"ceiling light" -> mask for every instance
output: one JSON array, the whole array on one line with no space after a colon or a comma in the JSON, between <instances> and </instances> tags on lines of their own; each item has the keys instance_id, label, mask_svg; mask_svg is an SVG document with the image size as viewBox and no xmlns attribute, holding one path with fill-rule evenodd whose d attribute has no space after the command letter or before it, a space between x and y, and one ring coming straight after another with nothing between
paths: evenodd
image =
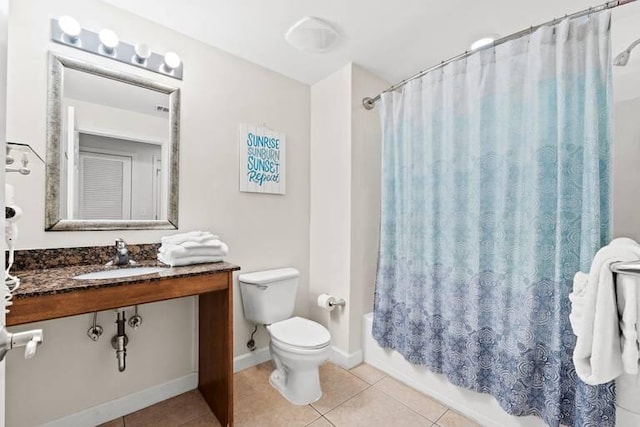
<instances>
[{"instance_id":1,"label":"ceiling light","mask_svg":"<svg viewBox=\"0 0 640 427\"><path fill-rule=\"evenodd\" d=\"M340 34L328 23L318 18L312 17L306 17L296 23L289 29L285 35L285 39L289 44L298 49L305 52L316 53L322 53L328 51L340 39Z\"/></svg>"},{"instance_id":2,"label":"ceiling light","mask_svg":"<svg viewBox=\"0 0 640 427\"><path fill-rule=\"evenodd\" d=\"M471 50L476 50L491 44L495 41L496 37L483 37L473 42L470 46Z\"/></svg>"},{"instance_id":3,"label":"ceiling light","mask_svg":"<svg viewBox=\"0 0 640 427\"><path fill-rule=\"evenodd\" d=\"M81 27L78 21L71 17L66 15L62 16L58 19L58 24L63 33L68 37L70 41L74 42L77 39L81 32Z\"/></svg>"},{"instance_id":4,"label":"ceiling light","mask_svg":"<svg viewBox=\"0 0 640 427\"><path fill-rule=\"evenodd\" d=\"M174 52L167 52L164 57L164 65L168 72L170 72L175 69L179 67L181 63L181 60L179 56Z\"/></svg>"},{"instance_id":5,"label":"ceiling light","mask_svg":"<svg viewBox=\"0 0 640 427\"><path fill-rule=\"evenodd\" d=\"M102 47L105 53L109 54L109 55L113 53L115 48L119 43L119 39L116 33L111 30L107 29L102 29L99 34L99 38L102 44Z\"/></svg>"}]
</instances>

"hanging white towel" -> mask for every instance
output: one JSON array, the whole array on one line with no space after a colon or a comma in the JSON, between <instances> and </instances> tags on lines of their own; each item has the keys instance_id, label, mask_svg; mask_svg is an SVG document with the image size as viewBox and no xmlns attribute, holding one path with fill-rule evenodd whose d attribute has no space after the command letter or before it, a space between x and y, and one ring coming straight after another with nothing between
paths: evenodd
<instances>
[{"instance_id":1,"label":"hanging white towel","mask_svg":"<svg viewBox=\"0 0 640 427\"><path fill-rule=\"evenodd\" d=\"M569 317L573 332L577 337L580 326L583 321L585 309L586 298L585 298L589 280L589 275L582 272L577 272L574 277L573 284L573 292L569 294L569 298L572 304L571 307L571 311Z\"/></svg>"},{"instance_id":2,"label":"hanging white towel","mask_svg":"<svg viewBox=\"0 0 640 427\"><path fill-rule=\"evenodd\" d=\"M588 283L584 289L581 277L574 278L574 291L570 296L572 303L571 323L577 338L573 359L577 374L585 383L593 385L606 383L620 375L627 367L623 365L622 342L616 291L624 292L629 286L621 286L617 289L614 283L614 276L610 269L612 263L620 261L631 261L640 259L640 246L631 239L621 238L600 249L594 258L589 275ZM630 311L624 321L635 326L637 314Z\"/></svg>"},{"instance_id":3,"label":"hanging white towel","mask_svg":"<svg viewBox=\"0 0 640 427\"><path fill-rule=\"evenodd\" d=\"M621 345L623 369L625 373L634 375L638 373L638 364L640 356L638 346L638 334L637 330L638 312L637 306L638 302L638 279L634 276L622 274L618 274L616 286L617 292L617 303L621 334Z\"/></svg>"}]
</instances>

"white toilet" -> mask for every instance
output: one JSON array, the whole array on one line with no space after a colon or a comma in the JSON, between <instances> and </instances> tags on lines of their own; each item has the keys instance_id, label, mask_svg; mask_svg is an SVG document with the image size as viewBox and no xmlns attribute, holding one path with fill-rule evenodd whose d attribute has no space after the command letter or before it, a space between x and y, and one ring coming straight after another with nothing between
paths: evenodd
<instances>
[{"instance_id":1,"label":"white toilet","mask_svg":"<svg viewBox=\"0 0 640 427\"><path fill-rule=\"evenodd\" d=\"M270 350L276 369L271 373L270 382L287 400L297 405L304 405L317 401L322 395L319 378L319 366L329 358L331 339L329 331L323 326L313 321L298 317L292 317L295 303L299 272L293 268L280 269L241 274L239 280L245 318L256 324L264 324L271 337Z\"/></svg>"}]
</instances>

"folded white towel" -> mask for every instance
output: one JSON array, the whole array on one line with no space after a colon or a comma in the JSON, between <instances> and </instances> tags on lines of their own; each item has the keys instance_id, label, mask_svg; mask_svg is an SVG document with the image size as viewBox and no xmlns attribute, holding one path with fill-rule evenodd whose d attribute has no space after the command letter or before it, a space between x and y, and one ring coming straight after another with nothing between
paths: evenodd
<instances>
[{"instance_id":1,"label":"folded white towel","mask_svg":"<svg viewBox=\"0 0 640 427\"><path fill-rule=\"evenodd\" d=\"M191 265L198 264L209 263L222 262L224 257L220 256L195 256L183 258L165 258L162 254L158 254L158 260L163 263L171 266L172 267Z\"/></svg>"},{"instance_id":2,"label":"folded white towel","mask_svg":"<svg viewBox=\"0 0 640 427\"><path fill-rule=\"evenodd\" d=\"M215 238L216 239L208 239L201 242L196 242L190 241L177 244L170 242L162 244L159 250L162 251L166 251L172 249L176 247L180 247L186 249L206 248L211 249L219 249L223 243L219 239Z\"/></svg>"},{"instance_id":3,"label":"folded white towel","mask_svg":"<svg viewBox=\"0 0 640 427\"><path fill-rule=\"evenodd\" d=\"M226 256L228 253L228 246L224 243L216 239L217 240L212 240L199 244L191 242L184 243L180 245L175 245L171 244L162 246L158 251L166 258L182 258L194 256Z\"/></svg>"},{"instance_id":4,"label":"folded white towel","mask_svg":"<svg viewBox=\"0 0 640 427\"><path fill-rule=\"evenodd\" d=\"M605 383L619 376L624 370L622 359L622 344L616 290L610 266L613 262L639 260L640 256L640 246L631 239L616 239L607 246L601 248L595 256L590 270L588 284L584 287L579 277L576 284L574 277L574 291L570 296L572 303L572 314L570 318L574 332L577 338L573 359L577 374L585 383L593 385ZM631 322L632 312L628 312L626 322Z\"/></svg>"},{"instance_id":5,"label":"folded white towel","mask_svg":"<svg viewBox=\"0 0 640 427\"><path fill-rule=\"evenodd\" d=\"M218 236L213 234L209 232L201 231L194 231L190 232L182 233L162 237L160 242L164 245L169 244L174 244L179 245L188 242L202 243L209 240L218 239Z\"/></svg>"}]
</instances>

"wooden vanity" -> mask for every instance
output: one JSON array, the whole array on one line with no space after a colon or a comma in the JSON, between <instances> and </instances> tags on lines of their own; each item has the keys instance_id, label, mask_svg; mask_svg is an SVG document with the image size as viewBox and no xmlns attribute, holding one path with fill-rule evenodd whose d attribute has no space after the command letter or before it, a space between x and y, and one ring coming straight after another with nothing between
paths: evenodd
<instances>
[{"instance_id":1,"label":"wooden vanity","mask_svg":"<svg viewBox=\"0 0 640 427\"><path fill-rule=\"evenodd\" d=\"M41 270L25 271L18 274L22 281L20 288L16 292L6 322L7 326L12 326L82 314L190 296L199 295L199 353L198 388L222 426L233 426L233 271L240 270L238 266L224 262L183 267L167 268L164 272L115 279L81 280L72 279L76 275L105 269L104 265L83 265Z\"/></svg>"}]
</instances>

